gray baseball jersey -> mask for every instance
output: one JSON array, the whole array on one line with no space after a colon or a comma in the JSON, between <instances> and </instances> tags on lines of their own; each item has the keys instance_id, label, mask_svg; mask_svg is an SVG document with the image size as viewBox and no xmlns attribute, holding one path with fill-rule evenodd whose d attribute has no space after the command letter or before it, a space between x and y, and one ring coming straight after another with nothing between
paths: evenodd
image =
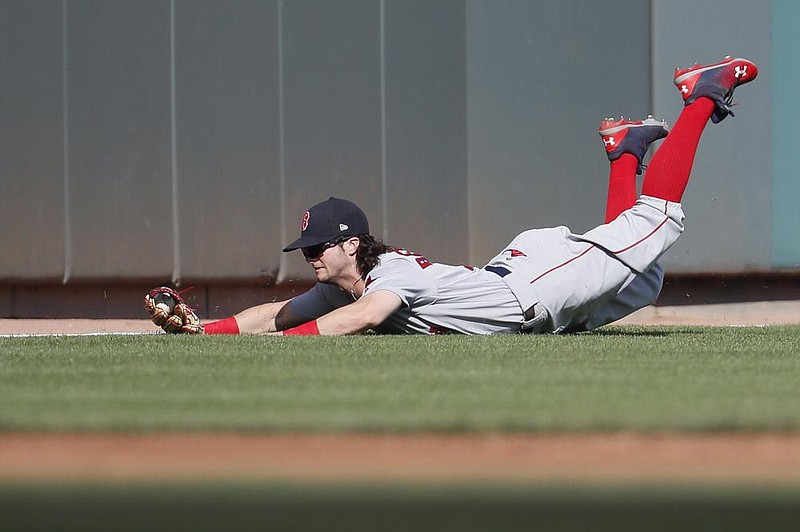
<instances>
[{"instance_id":1,"label":"gray baseball jersey","mask_svg":"<svg viewBox=\"0 0 800 532\"><path fill-rule=\"evenodd\" d=\"M379 264L366 276L364 295L380 290L387 290L397 295L403 303L402 307L383 322L376 330L382 333L406 333L439 334L451 332L468 334L518 333L523 319L519 303L500 277L483 269L434 263L417 254L400 249L380 255ZM297 315L310 320L352 302L354 297L335 286L317 284L312 290L292 300L292 310Z\"/></svg>"},{"instance_id":2,"label":"gray baseball jersey","mask_svg":"<svg viewBox=\"0 0 800 532\"><path fill-rule=\"evenodd\" d=\"M482 269L434 263L417 254L399 250L381 255L379 262L366 278L365 294L386 289L401 298L402 307L377 328L378 332L435 334L439 333L488 334L521 332L560 332L589 330L614 321L653 302L660 291L664 271L655 263L683 231L683 213L679 204L642 196L636 205L612 222L581 235L574 234L565 227L529 230L519 235ZM335 286L318 284L312 290L292 300L292 311L310 321L354 301L352 296Z\"/></svg>"}]
</instances>

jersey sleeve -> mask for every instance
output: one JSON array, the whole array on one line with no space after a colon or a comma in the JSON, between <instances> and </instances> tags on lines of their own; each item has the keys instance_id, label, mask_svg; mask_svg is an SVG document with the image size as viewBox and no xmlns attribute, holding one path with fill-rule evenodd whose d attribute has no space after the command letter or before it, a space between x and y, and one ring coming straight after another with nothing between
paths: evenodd
<instances>
[{"instance_id":1,"label":"jersey sleeve","mask_svg":"<svg viewBox=\"0 0 800 532\"><path fill-rule=\"evenodd\" d=\"M404 307L413 308L422 306L435 302L438 290L436 283L430 276L425 273L420 265L413 261L406 260L402 257L392 260L382 260L380 265L373 269L367 277L366 282L365 295L379 290L387 290L397 295L402 300Z\"/></svg>"},{"instance_id":2,"label":"jersey sleeve","mask_svg":"<svg viewBox=\"0 0 800 532\"><path fill-rule=\"evenodd\" d=\"M300 295L293 298L290 302L292 312L299 317L307 321L316 319L336 309L347 305L353 302L352 296L344 292L335 286L318 283L311 289Z\"/></svg>"}]
</instances>

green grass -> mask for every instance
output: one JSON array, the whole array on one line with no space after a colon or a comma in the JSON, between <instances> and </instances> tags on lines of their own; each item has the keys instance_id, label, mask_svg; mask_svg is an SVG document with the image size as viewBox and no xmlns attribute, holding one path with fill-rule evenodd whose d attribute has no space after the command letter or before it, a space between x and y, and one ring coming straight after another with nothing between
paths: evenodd
<instances>
[{"instance_id":1,"label":"green grass","mask_svg":"<svg viewBox=\"0 0 800 532\"><path fill-rule=\"evenodd\" d=\"M800 494L797 489L727 488L710 491L696 487L676 489L667 487L517 486L490 485L476 486L304 486L264 484L204 485L106 485L0 486L0 529L34 531L170 531L263 530L290 531L454 531L463 532L543 530L549 532L602 531L611 532L776 531L797 529Z\"/></svg>"},{"instance_id":2,"label":"green grass","mask_svg":"<svg viewBox=\"0 0 800 532\"><path fill-rule=\"evenodd\" d=\"M0 338L0 430L363 430L367 431L554 430L795 430L800 428L800 327L732 328L613 327L589 334L557 336L435 337L394 337L373 335L339 338L223 337L154 336Z\"/></svg>"}]
</instances>

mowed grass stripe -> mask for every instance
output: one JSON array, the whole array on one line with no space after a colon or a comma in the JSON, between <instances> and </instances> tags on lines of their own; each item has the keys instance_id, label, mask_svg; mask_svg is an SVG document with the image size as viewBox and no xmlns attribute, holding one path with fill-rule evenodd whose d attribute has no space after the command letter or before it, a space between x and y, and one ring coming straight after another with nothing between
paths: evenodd
<instances>
[{"instance_id":1,"label":"mowed grass stripe","mask_svg":"<svg viewBox=\"0 0 800 532\"><path fill-rule=\"evenodd\" d=\"M752 328L612 327L594 333L558 336L432 337L399 337L372 335L338 338L138 336L0 338L0 430L337 430L390 431L715 430L795 430L800 428L800 326Z\"/></svg>"}]
</instances>

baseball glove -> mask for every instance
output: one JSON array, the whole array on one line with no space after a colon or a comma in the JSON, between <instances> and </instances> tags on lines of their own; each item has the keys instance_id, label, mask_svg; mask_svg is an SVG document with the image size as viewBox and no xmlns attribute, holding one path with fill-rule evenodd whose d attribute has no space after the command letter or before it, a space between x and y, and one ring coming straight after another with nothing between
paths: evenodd
<instances>
[{"instance_id":1,"label":"baseball glove","mask_svg":"<svg viewBox=\"0 0 800 532\"><path fill-rule=\"evenodd\" d=\"M178 334L200 334L204 332L203 326L195 313L185 302L179 293L168 287L159 287L150 291L144 298L144 308L150 315L150 319L167 333Z\"/></svg>"}]
</instances>

